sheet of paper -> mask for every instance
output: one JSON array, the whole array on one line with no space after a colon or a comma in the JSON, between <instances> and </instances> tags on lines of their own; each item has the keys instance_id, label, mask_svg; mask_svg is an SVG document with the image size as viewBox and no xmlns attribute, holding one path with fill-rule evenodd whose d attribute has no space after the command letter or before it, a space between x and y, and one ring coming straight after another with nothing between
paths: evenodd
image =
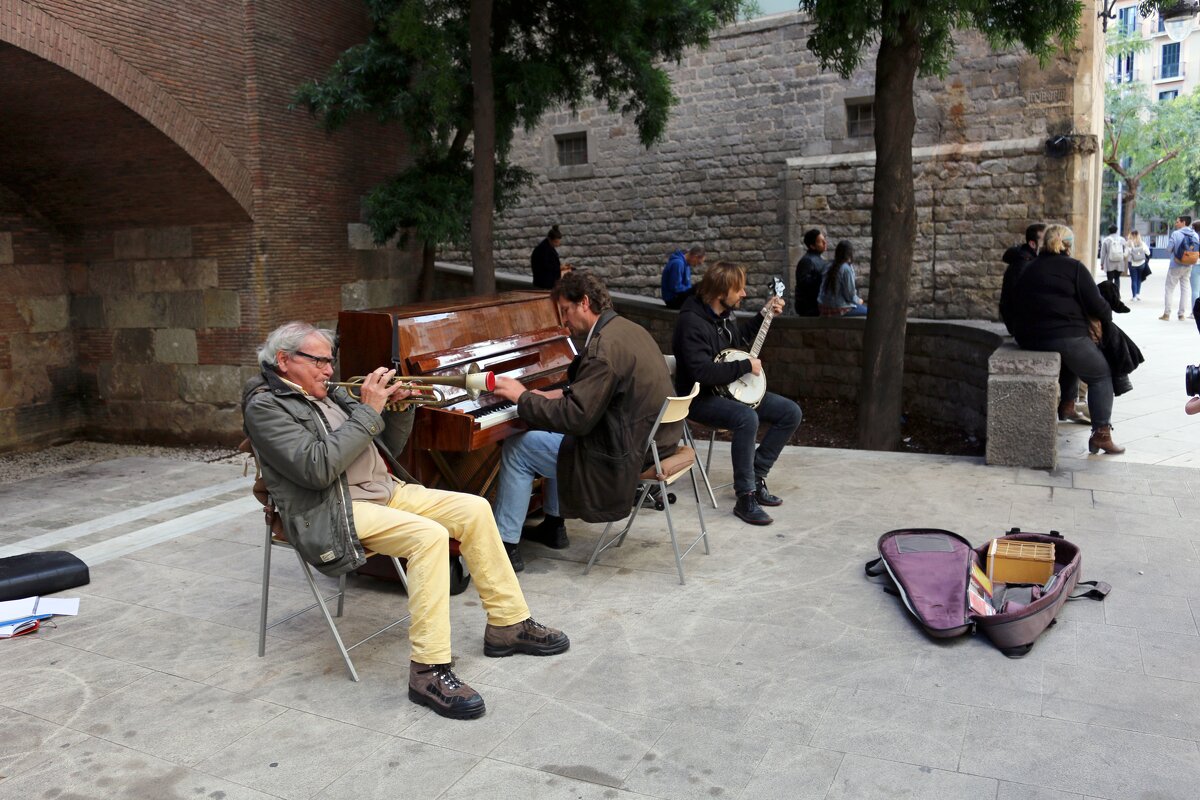
<instances>
[{"instance_id":1,"label":"sheet of paper","mask_svg":"<svg viewBox=\"0 0 1200 800\"><path fill-rule=\"evenodd\" d=\"M0 602L0 623L21 619L35 615L35 609L38 599L37 597L29 597L20 599Z\"/></svg>"},{"instance_id":2,"label":"sheet of paper","mask_svg":"<svg viewBox=\"0 0 1200 800\"><path fill-rule=\"evenodd\" d=\"M37 601L36 610L36 614L40 615L44 614L63 615L78 615L80 599L77 598L39 597Z\"/></svg>"}]
</instances>

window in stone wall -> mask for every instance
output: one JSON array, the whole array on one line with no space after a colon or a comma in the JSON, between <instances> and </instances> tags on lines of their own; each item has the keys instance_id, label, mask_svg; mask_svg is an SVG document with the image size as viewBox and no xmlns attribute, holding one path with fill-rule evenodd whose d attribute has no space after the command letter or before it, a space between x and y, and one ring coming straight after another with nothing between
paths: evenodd
<instances>
[{"instance_id":1,"label":"window in stone wall","mask_svg":"<svg viewBox=\"0 0 1200 800\"><path fill-rule=\"evenodd\" d=\"M555 135L558 166L571 166L588 164L587 132L575 132Z\"/></svg>"},{"instance_id":2,"label":"window in stone wall","mask_svg":"<svg viewBox=\"0 0 1200 800\"><path fill-rule=\"evenodd\" d=\"M846 105L847 137L861 137L873 135L874 122L873 99L848 101Z\"/></svg>"}]
</instances>

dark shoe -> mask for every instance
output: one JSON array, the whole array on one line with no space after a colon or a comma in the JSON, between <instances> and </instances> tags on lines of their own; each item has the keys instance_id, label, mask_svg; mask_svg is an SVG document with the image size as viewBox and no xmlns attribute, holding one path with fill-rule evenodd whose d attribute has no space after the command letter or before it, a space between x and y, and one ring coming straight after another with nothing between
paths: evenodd
<instances>
[{"instance_id":1,"label":"dark shoe","mask_svg":"<svg viewBox=\"0 0 1200 800\"><path fill-rule=\"evenodd\" d=\"M764 477L756 477L756 487L754 493L755 498L760 506L776 507L783 505L783 500L777 496L773 495L767 487Z\"/></svg>"},{"instance_id":2,"label":"dark shoe","mask_svg":"<svg viewBox=\"0 0 1200 800\"><path fill-rule=\"evenodd\" d=\"M530 617L523 621L509 626L495 626L488 624L485 629L485 655L491 657L503 657L518 653L541 656L555 655L566 651L570 645L569 639L563 632L538 623Z\"/></svg>"},{"instance_id":3,"label":"dark shoe","mask_svg":"<svg viewBox=\"0 0 1200 800\"><path fill-rule=\"evenodd\" d=\"M1118 445L1112 440L1112 430L1111 425L1104 425L1094 430L1089 440L1088 447L1090 453L1095 454L1100 450L1104 450L1105 453L1112 454L1120 454L1125 452L1125 448Z\"/></svg>"},{"instance_id":4,"label":"dark shoe","mask_svg":"<svg viewBox=\"0 0 1200 800\"><path fill-rule=\"evenodd\" d=\"M523 528L522 533L522 540L536 542L552 549L566 549L569 545L569 540L565 528L563 517L546 515L540 524Z\"/></svg>"},{"instance_id":5,"label":"dark shoe","mask_svg":"<svg viewBox=\"0 0 1200 800\"><path fill-rule=\"evenodd\" d=\"M514 572L522 572L525 568L525 563L519 549L519 543L513 543L503 542L506 551Z\"/></svg>"},{"instance_id":6,"label":"dark shoe","mask_svg":"<svg viewBox=\"0 0 1200 800\"><path fill-rule=\"evenodd\" d=\"M410 661L409 698L412 702L429 707L439 715L454 719L473 719L485 714L485 703L480 695L455 675L449 664L439 665L427 665Z\"/></svg>"},{"instance_id":7,"label":"dark shoe","mask_svg":"<svg viewBox=\"0 0 1200 800\"><path fill-rule=\"evenodd\" d=\"M738 496L733 513L744 522L755 525L769 525L774 521L761 507L755 496L755 492L749 492Z\"/></svg>"},{"instance_id":8,"label":"dark shoe","mask_svg":"<svg viewBox=\"0 0 1200 800\"><path fill-rule=\"evenodd\" d=\"M1058 420L1082 424L1091 424L1090 418L1077 409L1075 401L1068 401L1060 404L1058 411Z\"/></svg>"}]
</instances>

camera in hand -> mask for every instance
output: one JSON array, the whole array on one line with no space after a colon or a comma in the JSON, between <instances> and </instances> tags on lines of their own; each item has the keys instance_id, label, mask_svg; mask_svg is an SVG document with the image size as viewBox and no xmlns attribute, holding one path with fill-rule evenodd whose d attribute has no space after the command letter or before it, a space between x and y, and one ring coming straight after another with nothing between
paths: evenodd
<instances>
[{"instance_id":1,"label":"camera in hand","mask_svg":"<svg viewBox=\"0 0 1200 800\"><path fill-rule=\"evenodd\" d=\"M1189 397L1200 396L1200 366L1196 365L1188 365L1185 370L1185 388Z\"/></svg>"}]
</instances>

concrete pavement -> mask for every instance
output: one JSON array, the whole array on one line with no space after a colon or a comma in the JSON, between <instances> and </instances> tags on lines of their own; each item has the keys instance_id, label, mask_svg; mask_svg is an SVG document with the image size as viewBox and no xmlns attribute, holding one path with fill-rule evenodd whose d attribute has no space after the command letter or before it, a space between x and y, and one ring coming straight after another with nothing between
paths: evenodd
<instances>
[{"instance_id":1,"label":"concrete pavement","mask_svg":"<svg viewBox=\"0 0 1200 800\"><path fill-rule=\"evenodd\" d=\"M1195 798L1200 781L1200 471L1200 419L1183 416L1183 366L1200 360L1200 336L1191 322L1159 322L1162 273L1157 267L1144 296L1120 322L1148 354L1129 395L1117 399L1113 422L1125 456L1087 456L1085 428L1060 425L1061 469L1051 472L985 466L980 459L788 447L769 480L786 502L772 527L752 528L732 518L728 489L708 512L713 554L694 551L685 561L688 584L677 585L662 513L644 513L624 547L608 551L586 578L581 567L601 527L571 521L568 551L526 545L522 582L535 617L569 632L573 648L561 657L489 659L482 655L483 614L473 589L451 600L457 669L488 701L487 716L472 722L446 721L409 702L404 691L408 645L404 625L354 651L362 682L350 682L319 618L311 613L273 629L265 658L255 655L263 531L240 466L130 456L0 485L4 554L46 546L83 553L92 567L92 584L63 594L82 597L81 613L29 637L0 642L0 800L38 798L556 798L921 799ZM1113 584L1108 600L1071 602L1026 659L1009 660L980 637L932 642L910 623L899 603L861 573L880 533L896 527L945 526L978 543L1014 525L1030 530L1058 529L1083 548L1084 577ZM343 630L353 638L404 612L397 586L355 577ZM308 603L307 590L289 553L275 553L272 618ZM675 518L684 530L695 528L695 509L680 490ZM728 450L718 443L716 479L728 480Z\"/></svg>"}]
</instances>

